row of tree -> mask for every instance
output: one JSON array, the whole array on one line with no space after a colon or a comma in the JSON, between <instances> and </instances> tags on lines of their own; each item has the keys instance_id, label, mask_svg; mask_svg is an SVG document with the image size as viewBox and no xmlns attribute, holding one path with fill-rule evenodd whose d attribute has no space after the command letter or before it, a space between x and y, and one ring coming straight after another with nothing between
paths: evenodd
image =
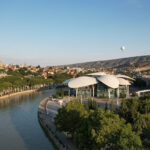
<instances>
[{"instance_id":1,"label":"row of tree","mask_svg":"<svg viewBox=\"0 0 150 150\"><path fill-rule=\"evenodd\" d=\"M66 80L70 78L72 78L73 77L65 73L56 73L52 76L48 76L48 78L46 79L40 75L41 68L39 68L39 70L36 74L29 71L24 67L25 68L21 68L15 71L14 71L11 69L9 69L7 73L9 75L0 79L0 93L1 97L3 95L9 94L15 92L26 90L30 89L37 88L38 85L51 84L56 83L54 84L59 84ZM0 71L4 72L3 70Z\"/></svg>"},{"instance_id":2,"label":"row of tree","mask_svg":"<svg viewBox=\"0 0 150 150\"><path fill-rule=\"evenodd\" d=\"M142 143L141 138L143 141L146 137L150 141L150 96L146 96L139 99L129 99L123 100L120 108L116 110L114 108L113 103L109 106L106 104L104 108L98 107L96 102L89 101L88 104L83 105L80 101L76 100L71 101L65 106L64 106L58 110L58 113L55 119L56 128L58 131L62 131L67 133L71 135L73 139L81 150L87 150L91 149L94 150L105 149L112 150L121 149L119 150L128 149L136 150L138 149L142 149Z\"/></svg>"},{"instance_id":3,"label":"row of tree","mask_svg":"<svg viewBox=\"0 0 150 150\"><path fill-rule=\"evenodd\" d=\"M32 77L28 77L16 76L10 75L12 76L8 76L0 79L0 91L12 90L16 88L23 88L28 87L30 88L36 85L43 84L48 84L52 83L52 80L50 79L45 79L42 77L38 77L34 76Z\"/></svg>"}]
</instances>

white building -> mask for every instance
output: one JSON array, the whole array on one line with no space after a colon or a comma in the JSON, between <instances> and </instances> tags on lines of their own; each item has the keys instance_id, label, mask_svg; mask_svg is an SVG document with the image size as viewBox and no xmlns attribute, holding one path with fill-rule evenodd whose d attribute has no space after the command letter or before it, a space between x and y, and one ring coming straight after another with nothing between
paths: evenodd
<instances>
[{"instance_id":1,"label":"white building","mask_svg":"<svg viewBox=\"0 0 150 150\"><path fill-rule=\"evenodd\" d=\"M133 81L134 79L131 78L125 75L111 75L100 72L96 73L94 73L83 76L77 78L73 78L65 81L63 84L67 86L68 86L69 94L78 97L88 98L92 97L103 98L128 97L129 95L129 87Z\"/></svg>"}]
</instances>

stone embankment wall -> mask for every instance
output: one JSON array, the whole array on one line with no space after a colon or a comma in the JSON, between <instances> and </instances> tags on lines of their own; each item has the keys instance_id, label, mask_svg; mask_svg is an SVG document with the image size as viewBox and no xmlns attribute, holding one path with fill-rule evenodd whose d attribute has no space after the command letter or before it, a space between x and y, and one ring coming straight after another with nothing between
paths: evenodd
<instances>
[{"instance_id":1,"label":"stone embankment wall","mask_svg":"<svg viewBox=\"0 0 150 150\"><path fill-rule=\"evenodd\" d=\"M46 132L55 146L58 150L68 150L68 147L65 145L63 143L59 137L55 134L55 132L50 126L47 121L48 118L49 120L49 118L46 111L46 105L48 100L46 97L44 100L43 99L39 105L38 112L38 118L41 125L44 129L45 131L46 129Z\"/></svg>"}]
</instances>

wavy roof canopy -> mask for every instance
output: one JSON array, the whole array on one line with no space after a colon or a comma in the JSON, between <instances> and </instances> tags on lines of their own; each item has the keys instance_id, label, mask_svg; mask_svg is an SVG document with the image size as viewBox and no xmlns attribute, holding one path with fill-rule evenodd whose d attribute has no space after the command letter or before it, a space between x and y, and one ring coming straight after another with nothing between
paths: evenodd
<instances>
[{"instance_id":1,"label":"wavy roof canopy","mask_svg":"<svg viewBox=\"0 0 150 150\"><path fill-rule=\"evenodd\" d=\"M131 83L129 81L122 78L117 78L119 82L119 85L131 85Z\"/></svg>"},{"instance_id":2,"label":"wavy roof canopy","mask_svg":"<svg viewBox=\"0 0 150 150\"><path fill-rule=\"evenodd\" d=\"M71 88L78 88L87 86L97 84L98 83L96 79L97 78L85 76L81 76L83 77L79 77L72 80L68 83L68 86Z\"/></svg>"},{"instance_id":3,"label":"wavy roof canopy","mask_svg":"<svg viewBox=\"0 0 150 150\"><path fill-rule=\"evenodd\" d=\"M91 73L86 75L93 76L97 76L106 75L106 73L102 72L94 72L96 73Z\"/></svg>"},{"instance_id":4,"label":"wavy roof canopy","mask_svg":"<svg viewBox=\"0 0 150 150\"><path fill-rule=\"evenodd\" d=\"M119 74L117 75L116 76L116 77L126 79L133 81L134 81L134 79L128 76Z\"/></svg>"},{"instance_id":5,"label":"wavy roof canopy","mask_svg":"<svg viewBox=\"0 0 150 150\"><path fill-rule=\"evenodd\" d=\"M69 79L63 82L64 85L68 85L69 82L75 79L76 78L73 78Z\"/></svg>"},{"instance_id":6,"label":"wavy roof canopy","mask_svg":"<svg viewBox=\"0 0 150 150\"><path fill-rule=\"evenodd\" d=\"M98 72L94 73L88 74L88 76L83 76L76 78L72 78L67 80L63 82L64 85L68 85L68 87L73 88L77 88L84 87L92 85L99 83L97 82L99 81L107 86L111 88L118 88L120 84L121 85L131 85L131 84L134 79L131 78L125 75L112 75L106 74L103 72Z\"/></svg>"},{"instance_id":7,"label":"wavy roof canopy","mask_svg":"<svg viewBox=\"0 0 150 150\"><path fill-rule=\"evenodd\" d=\"M104 75L97 78L97 79L101 82L109 87L114 88L118 88L119 86L119 82L117 78L118 77L116 77L113 75Z\"/></svg>"}]
</instances>

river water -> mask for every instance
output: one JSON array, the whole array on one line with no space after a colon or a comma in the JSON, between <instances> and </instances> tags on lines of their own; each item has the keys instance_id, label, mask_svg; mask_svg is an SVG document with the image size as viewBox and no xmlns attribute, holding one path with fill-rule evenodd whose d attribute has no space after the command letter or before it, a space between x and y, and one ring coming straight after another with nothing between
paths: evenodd
<instances>
[{"instance_id":1,"label":"river water","mask_svg":"<svg viewBox=\"0 0 150 150\"><path fill-rule=\"evenodd\" d=\"M9 98L2 100L0 100L0 150L54 150L54 147L51 142L45 134L42 129L38 121L37 113L38 109L38 106L41 100L48 96L54 92L53 90L46 90L48 91L44 91L17 96Z\"/></svg>"}]
</instances>

